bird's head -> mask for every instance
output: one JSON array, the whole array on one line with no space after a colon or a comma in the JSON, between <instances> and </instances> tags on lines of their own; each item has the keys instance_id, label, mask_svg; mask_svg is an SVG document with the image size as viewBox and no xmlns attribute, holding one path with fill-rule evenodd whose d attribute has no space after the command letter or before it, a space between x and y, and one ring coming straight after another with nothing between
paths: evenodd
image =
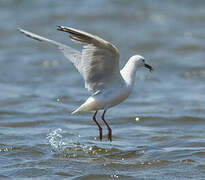
<instances>
[{"instance_id":1,"label":"bird's head","mask_svg":"<svg viewBox=\"0 0 205 180\"><path fill-rule=\"evenodd\" d=\"M131 60L132 61L133 61L136 67L144 67L148 69L149 69L150 73L153 69L152 66L148 65L146 62L145 58L139 55L135 55L130 58Z\"/></svg>"}]
</instances>

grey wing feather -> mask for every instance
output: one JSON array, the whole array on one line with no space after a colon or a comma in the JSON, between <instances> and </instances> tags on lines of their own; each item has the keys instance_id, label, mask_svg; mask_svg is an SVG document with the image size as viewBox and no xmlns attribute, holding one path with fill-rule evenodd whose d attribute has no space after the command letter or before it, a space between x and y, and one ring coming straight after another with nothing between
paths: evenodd
<instances>
[{"instance_id":1,"label":"grey wing feather","mask_svg":"<svg viewBox=\"0 0 205 180\"><path fill-rule=\"evenodd\" d=\"M108 50L106 49L102 49L91 44L92 45L88 44L90 45L84 46L82 53L82 59L83 73L85 81L85 87L89 90L94 92L102 89L106 87L113 79L117 80L116 78L120 77L119 68L119 63L114 54Z\"/></svg>"},{"instance_id":2,"label":"grey wing feather","mask_svg":"<svg viewBox=\"0 0 205 180\"><path fill-rule=\"evenodd\" d=\"M94 92L98 91L103 89L111 83L115 83L117 80L117 84L118 83L122 82L121 73L120 75L119 66L119 53L116 47L111 44L108 42L98 37L82 31L67 27L59 26L58 25L58 30L70 33L70 38L76 42L84 44L83 50L82 53L82 63L81 61L82 67L83 75L85 82L85 86L89 91Z\"/></svg>"},{"instance_id":3,"label":"grey wing feather","mask_svg":"<svg viewBox=\"0 0 205 180\"><path fill-rule=\"evenodd\" d=\"M66 58L68 58L74 65L81 74L82 74L82 69L81 65L82 67L81 61L82 57L82 53L68 46L58 42L46 38L30 32L19 28L18 30L22 33L31 38L39 41L49 43L55 45L62 51Z\"/></svg>"}]
</instances>

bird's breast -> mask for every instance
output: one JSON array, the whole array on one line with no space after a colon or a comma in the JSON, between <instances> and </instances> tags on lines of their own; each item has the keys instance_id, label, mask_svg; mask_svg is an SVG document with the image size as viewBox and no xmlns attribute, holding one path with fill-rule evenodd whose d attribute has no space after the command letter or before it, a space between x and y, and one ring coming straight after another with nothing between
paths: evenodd
<instances>
[{"instance_id":1,"label":"bird's breast","mask_svg":"<svg viewBox=\"0 0 205 180\"><path fill-rule=\"evenodd\" d=\"M99 107L99 109L107 109L116 105L120 103L126 99L130 94L131 93L131 89L127 87L115 87L117 88L108 89L105 91L100 93L94 97Z\"/></svg>"}]
</instances>

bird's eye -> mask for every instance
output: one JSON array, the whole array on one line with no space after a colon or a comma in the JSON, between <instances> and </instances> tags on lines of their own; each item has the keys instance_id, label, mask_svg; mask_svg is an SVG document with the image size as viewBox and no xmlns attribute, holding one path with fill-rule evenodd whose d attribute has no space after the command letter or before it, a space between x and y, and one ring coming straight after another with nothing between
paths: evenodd
<instances>
[{"instance_id":1,"label":"bird's eye","mask_svg":"<svg viewBox=\"0 0 205 180\"><path fill-rule=\"evenodd\" d=\"M143 59L143 63L145 63L145 59Z\"/></svg>"}]
</instances>

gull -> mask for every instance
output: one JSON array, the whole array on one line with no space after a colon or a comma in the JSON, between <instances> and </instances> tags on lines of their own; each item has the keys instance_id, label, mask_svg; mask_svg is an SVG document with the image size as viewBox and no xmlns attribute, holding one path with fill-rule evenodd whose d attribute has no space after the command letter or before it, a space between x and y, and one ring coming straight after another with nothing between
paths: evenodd
<instances>
[{"instance_id":1,"label":"gull","mask_svg":"<svg viewBox=\"0 0 205 180\"><path fill-rule=\"evenodd\" d=\"M79 43L83 45L82 52L72 48L64 44L46 38L30 32L20 28L18 30L22 33L31 38L36 40L57 46L63 53L73 64L82 76L85 82L85 87L92 95L78 108L71 113L73 114L77 113L81 111L95 111L93 116L93 120L98 127L100 140L102 140L102 128L98 121L96 120L96 116L99 110L104 110L101 117L102 120L106 126L108 131L108 140L112 141L112 130L108 124L105 119L105 114L108 109L120 103L126 99L131 93L133 89L135 80L136 72L139 68L143 67L148 68L150 72L153 70L151 66L145 63L145 58L139 55L135 55L129 58L128 62L124 66L120 71L119 64L119 58L120 56L118 50L115 46L99 37L83 31L75 29L70 27L58 26L57 30L69 33L69 36L72 41Z\"/></svg>"}]
</instances>

